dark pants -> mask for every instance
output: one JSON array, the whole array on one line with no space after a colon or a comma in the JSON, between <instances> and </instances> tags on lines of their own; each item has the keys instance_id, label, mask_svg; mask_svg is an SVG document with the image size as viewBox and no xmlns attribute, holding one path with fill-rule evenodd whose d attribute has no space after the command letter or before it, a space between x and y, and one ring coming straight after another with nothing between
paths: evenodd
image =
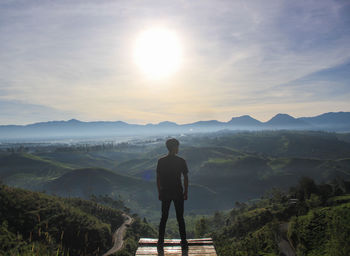
<instances>
[{"instance_id":1,"label":"dark pants","mask_svg":"<svg viewBox=\"0 0 350 256\"><path fill-rule=\"evenodd\" d=\"M159 226L159 240L162 241L164 240L164 236L165 232L166 224L168 217L171 201L173 201L175 206L176 216L178 223L181 240L186 240L186 231L184 217L183 218L184 210L184 201L185 200L182 199L178 200L162 200L162 215Z\"/></svg>"}]
</instances>

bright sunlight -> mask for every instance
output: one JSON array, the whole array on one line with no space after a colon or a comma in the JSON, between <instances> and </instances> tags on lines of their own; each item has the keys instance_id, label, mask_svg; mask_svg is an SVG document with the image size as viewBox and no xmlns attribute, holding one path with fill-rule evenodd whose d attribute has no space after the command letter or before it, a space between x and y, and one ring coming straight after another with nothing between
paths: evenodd
<instances>
[{"instance_id":1,"label":"bright sunlight","mask_svg":"<svg viewBox=\"0 0 350 256\"><path fill-rule=\"evenodd\" d=\"M176 72L179 68L181 59L181 46L179 41L175 33L167 29L156 28L147 30L140 34L136 41L134 52L135 61L142 71L148 76L153 79L161 79L167 77L172 74Z\"/></svg>"}]
</instances>

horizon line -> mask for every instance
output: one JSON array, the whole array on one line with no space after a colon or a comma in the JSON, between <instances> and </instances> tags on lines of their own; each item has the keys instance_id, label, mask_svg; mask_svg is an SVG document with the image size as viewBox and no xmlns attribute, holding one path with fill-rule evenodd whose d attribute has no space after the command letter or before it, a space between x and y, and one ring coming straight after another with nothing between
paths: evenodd
<instances>
[{"instance_id":1,"label":"horizon line","mask_svg":"<svg viewBox=\"0 0 350 256\"><path fill-rule=\"evenodd\" d=\"M167 120L158 122L159 123L147 123L143 124L137 123L129 123L125 121L119 120L102 120L84 121L74 118L69 119L65 120L57 120L41 121L24 124L0 124L0 126L25 126L37 124L42 123L59 122L63 122L76 121L84 123L103 122L111 122L109 123L117 122L121 122L130 125L140 125L144 126L149 125L158 125L162 123L167 123L165 122L173 123L177 125L182 125L193 124L199 122L205 122L216 121L222 123L227 123L231 121L232 119L246 116L251 118L261 123L265 123L268 122L275 117L279 115L287 115L291 117L296 119L305 118L310 118L320 116L325 114L338 113L350 113L350 111L338 111L334 112L333 111L329 112L325 112L314 116L309 116L295 117L289 114L285 113L278 113L272 116L271 118L264 122L247 114L238 116L234 116L230 119L227 121L220 121L215 119L205 120L199 120L187 123L179 123L172 121Z\"/></svg>"}]
</instances>

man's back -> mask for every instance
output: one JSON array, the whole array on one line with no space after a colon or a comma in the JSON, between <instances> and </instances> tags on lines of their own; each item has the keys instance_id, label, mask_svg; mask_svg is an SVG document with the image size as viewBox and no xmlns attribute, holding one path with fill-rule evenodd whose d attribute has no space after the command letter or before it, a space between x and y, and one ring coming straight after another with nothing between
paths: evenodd
<instances>
[{"instance_id":1,"label":"man's back","mask_svg":"<svg viewBox=\"0 0 350 256\"><path fill-rule=\"evenodd\" d=\"M186 161L182 158L175 155L168 155L163 157L158 160L157 170L157 174L160 180L160 196L161 200L174 200L183 198L183 189L181 179L181 174L187 174L188 172Z\"/></svg>"}]
</instances>

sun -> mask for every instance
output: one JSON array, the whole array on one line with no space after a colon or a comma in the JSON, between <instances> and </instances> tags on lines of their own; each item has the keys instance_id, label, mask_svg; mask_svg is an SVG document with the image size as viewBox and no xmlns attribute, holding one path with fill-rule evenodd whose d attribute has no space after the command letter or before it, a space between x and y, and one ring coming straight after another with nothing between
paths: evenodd
<instances>
[{"instance_id":1,"label":"sun","mask_svg":"<svg viewBox=\"0 0 350 256\"><path fill-rule=\"evenodd\" d=\"M134 58L136 63L144 73L148 76L153 79L161 79L169 76L173 74L178 70L180 66L181 56L182 52L181 45L176 35L173 31L167 29L161 28L153 28L145 31L140 34L136 41L134 51Z\"/></svg>"}]
</instances>

